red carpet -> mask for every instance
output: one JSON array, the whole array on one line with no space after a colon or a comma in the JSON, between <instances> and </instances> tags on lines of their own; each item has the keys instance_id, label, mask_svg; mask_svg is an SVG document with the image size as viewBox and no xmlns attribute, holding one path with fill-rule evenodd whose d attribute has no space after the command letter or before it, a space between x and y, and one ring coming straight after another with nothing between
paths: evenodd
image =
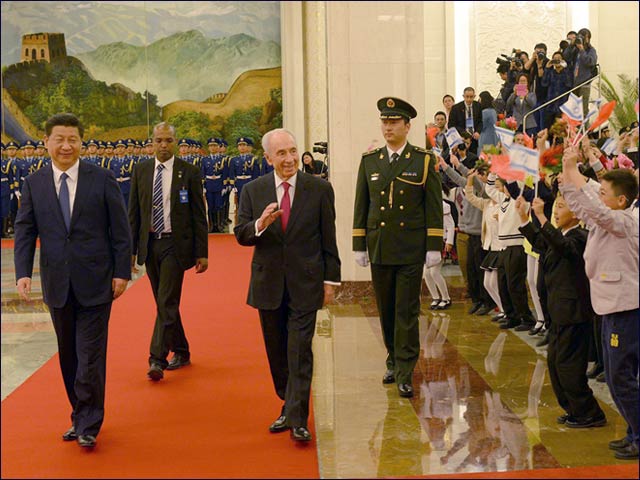
<instances>
[{"instance_id":1,"label":"red carpet","mask_svg":"<svg viewBox=\"0 0 640 480\"><path fill-rule=\"evenodd\" d=\"M165 379L155 384L146 379L148 351L155 315L154 303L147 277L143 277L114 304L111 319L109 343L105 421L94 452L83 451L75 442L62 442L61 435L70 425L70 414L56 355L2 402L2 478L210 478L215 477L318 478L318 463L315 440L305 447L294 444L287 433L270 434L267 427L279 414L281 403L274 392L263 345L257 312L245 304L252 249L238 246L231 235L210 235L209 270L199 276L190 270L185 277L181 311L192 354L192 365L176 371L165 371ZM310 428L314 434L312 418Z\"/></svg>"}]
</instances>

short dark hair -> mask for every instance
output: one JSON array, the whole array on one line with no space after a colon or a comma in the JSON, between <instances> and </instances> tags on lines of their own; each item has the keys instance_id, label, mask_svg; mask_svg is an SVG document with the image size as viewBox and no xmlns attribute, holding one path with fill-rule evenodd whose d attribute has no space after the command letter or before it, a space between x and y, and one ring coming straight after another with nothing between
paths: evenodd
<instances>
[{"instance_id":1,"label":"short dark hair","mask_svg":"<svg viewBox=\"0 0 640 480\"><path fill-rule=\"evenodd\" d=\"M446 113L442 111L437 111L434 115L434 120L436 116L441 115L445 116L446 119Z\"/></svg>"},{"instance_id":2,"label":"short dark hair","mask_svg":"<svg viewBox=\"0 0 640 480\"><path fill-rule=\"evenodd\" d=\"M613 192L617 195L625 195L627 202L627 207L629 207L638 196L638 180L631 170L618 168L618 169L611 170L604 174L601 179L610 182Z\"/></svg>"},{"instance_id":3,"label":"short dark hair","mask_svg":"<svg viewBox=\"0 0 640 480\"><path fill-rule=\"evenodd\" d=\"M467 131L461 131L460 134L461 138L466 139L471 139L473 138L471 134Z\"/></svg>"},{"instance_id":4,"label":"short dark hair","mask_svg":"<svg viewBox=\"0 0 640 480\"><path fill-rule=\"evenodd\" d=\"M443 103L446 98L451 98L455 103L455 99L452 95L448 94L445 94L442 99L442 101Z\"/></svg>"},{"instance_id":5,"label":"short dark hair","mask_svg":"<svg viewBox=\"0 0 640 480\"><path fill-rule=\"evenodd\" d=\"M547 52L547 47L545 43L539 43L535 45L534 49L538 49L539 48L544 49L545 52Z\"/></svg>"},{"instance_id":6,"label":"short dark hair","mask_svg":"<svg viewBox=\"0 0 640 480\"><path fill-rule=\"evenodd\" d=\"M577 32L572 30L573 31L569 31L567 34L567 36L573 34L573 35L577 35L578 34Z\"/></svg>"},{"instance_id":7,"label":"short dark hair","mask_svg":"<svg viewBox=\"0 0 640 480\"><path fill-rule=\"evenodd\" d=\"M473 87L467 86L469 87L464 88L463 93L468 92L466 91L470 91L474 93L475 95L475 89Z\"/></svg>"},{"instance_id":8,"label":"short dark hair","mask_svg":"<svg viewBox=\"0 0 640 480\"><path fill-rule=\"evenodd\" d=\"M56 126L75 127L77 128L80 136L82 138L84 134L84 128L80 120L74 114L70 113L58 113L60 114L55 114L46 121L45 128L46 135L50 136L54 127Z\"/></svg>"}]
</instances>

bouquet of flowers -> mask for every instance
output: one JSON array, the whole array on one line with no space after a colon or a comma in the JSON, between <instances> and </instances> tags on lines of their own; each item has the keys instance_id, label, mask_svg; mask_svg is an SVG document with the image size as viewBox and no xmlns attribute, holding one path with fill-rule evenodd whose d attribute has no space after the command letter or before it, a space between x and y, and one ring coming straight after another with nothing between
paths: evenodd
<instances>
[{"instance_id":1,"label":"bouquet of flowers","mask_svg":"<svg viewBox=\"0 0 640 480\"><path fill-rule=\"evenodd\" d=\"M562 158L564 150L564 145L558 145L546 150L541 156L540 159L540 167L542 172L549 175L556 174L562 172Z\"/></svg>"},{"instance_id":2,"label":"bouquet of flowers","mask_svg":"<svg viewBox=\"0 0 640 480\"><path fill-rule=\"evenodd\" d=\"M482 154L481 155L474 165L474 169L479 172L489 172L490 168L490 163L489 159L485 154L484 158ZM488 147L488 145L487 144L484 148Z\"/></svg>"},{"instance_id":3,"label":"bouquet of flowers","mask_svg":"<svg viewBox=\"0 0 640 480\"><path fill-rule=\"evenodd\" d=\"M506 118L500 119L496 122L496 126L514 131L517 129L517 123L516 119L512 116Z\"/></svg>"},{"instance_id":4,"label":"bouquet of flowers","mask_svg":"<svg viewBox=\"0 0 640 480\"><path fill-rule=\"evenodd\" d=\"M554 123L549 129L549 133L555 137L560 138L566 138L569 134L569 126L568 122L564 119L557 119Z\"/></svg>"}]
</instances>

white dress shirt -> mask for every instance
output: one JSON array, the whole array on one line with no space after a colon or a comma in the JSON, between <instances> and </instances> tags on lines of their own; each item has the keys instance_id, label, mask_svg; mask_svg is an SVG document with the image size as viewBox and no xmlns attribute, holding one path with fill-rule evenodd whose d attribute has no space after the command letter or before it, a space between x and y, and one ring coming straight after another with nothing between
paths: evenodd
<instances>
[{"instance_id":1,"label":"white dress shirt","mask_svg":"<svg viewBox=\"0 0 640 480\"><path fill-rule=\"evenodd\" d=\"M53 177L56 193L59 197L61 182L61 178L62 173L66 173L68 177L66 181L69 193L70 218L72 217L76 191L78 182L79 168L79 159L74 165L65 171L61 170L55 166L53 162L51 163L53 172Z\"/></svg>"},{"instance_id":2,"label":"white dress shirt","mask_svg":"<svg viewBox=\"0 0 640 480\"><path fill-rule=\"evenodd\" d=\"M401 149L400 147L397 151L393 151L387 144L387 148L390 164L392 161L392 157L393 153L397 153L400 156L407 144L407 142L406 142L402 145Z\"/></svg>"},{"instance_id":3,"label":"white dress shirt","mask_svg":"<svg viewBox=\"0 0 640 480\"><path fill-rule=\"evenodd\" d=\"M171 189L174 161L175 156L163 163L164 169L162 169L162 191L163 199L164 233L168 233L172 232L170 212L171 206ZM155 185L155 180L158 173L157 167L161 164L156 157L154 168L154 173L152 185L152 193L153 191L153 185ZM153 227L153 210L151 213L151 224Z\"/></svg>"}]
</instances>

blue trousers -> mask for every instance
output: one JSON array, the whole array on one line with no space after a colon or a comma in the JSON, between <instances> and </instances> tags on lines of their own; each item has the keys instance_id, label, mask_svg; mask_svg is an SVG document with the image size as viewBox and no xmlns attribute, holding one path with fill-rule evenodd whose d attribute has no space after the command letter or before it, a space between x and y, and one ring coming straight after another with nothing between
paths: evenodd
<instances>
[{"instance_id":1,"label":"blue trousers","mask_svg":"<svg viewBox=\"0 0 640 480\"><path fill-rule=\"evenodd\" d=\"M639 385L638 381L639 365L639 339L640 309L602 315L602 338L605 378L613 399L620 413L628 424L627 438L638 445L639 437Z\"/></svg>"}]
</instances>

